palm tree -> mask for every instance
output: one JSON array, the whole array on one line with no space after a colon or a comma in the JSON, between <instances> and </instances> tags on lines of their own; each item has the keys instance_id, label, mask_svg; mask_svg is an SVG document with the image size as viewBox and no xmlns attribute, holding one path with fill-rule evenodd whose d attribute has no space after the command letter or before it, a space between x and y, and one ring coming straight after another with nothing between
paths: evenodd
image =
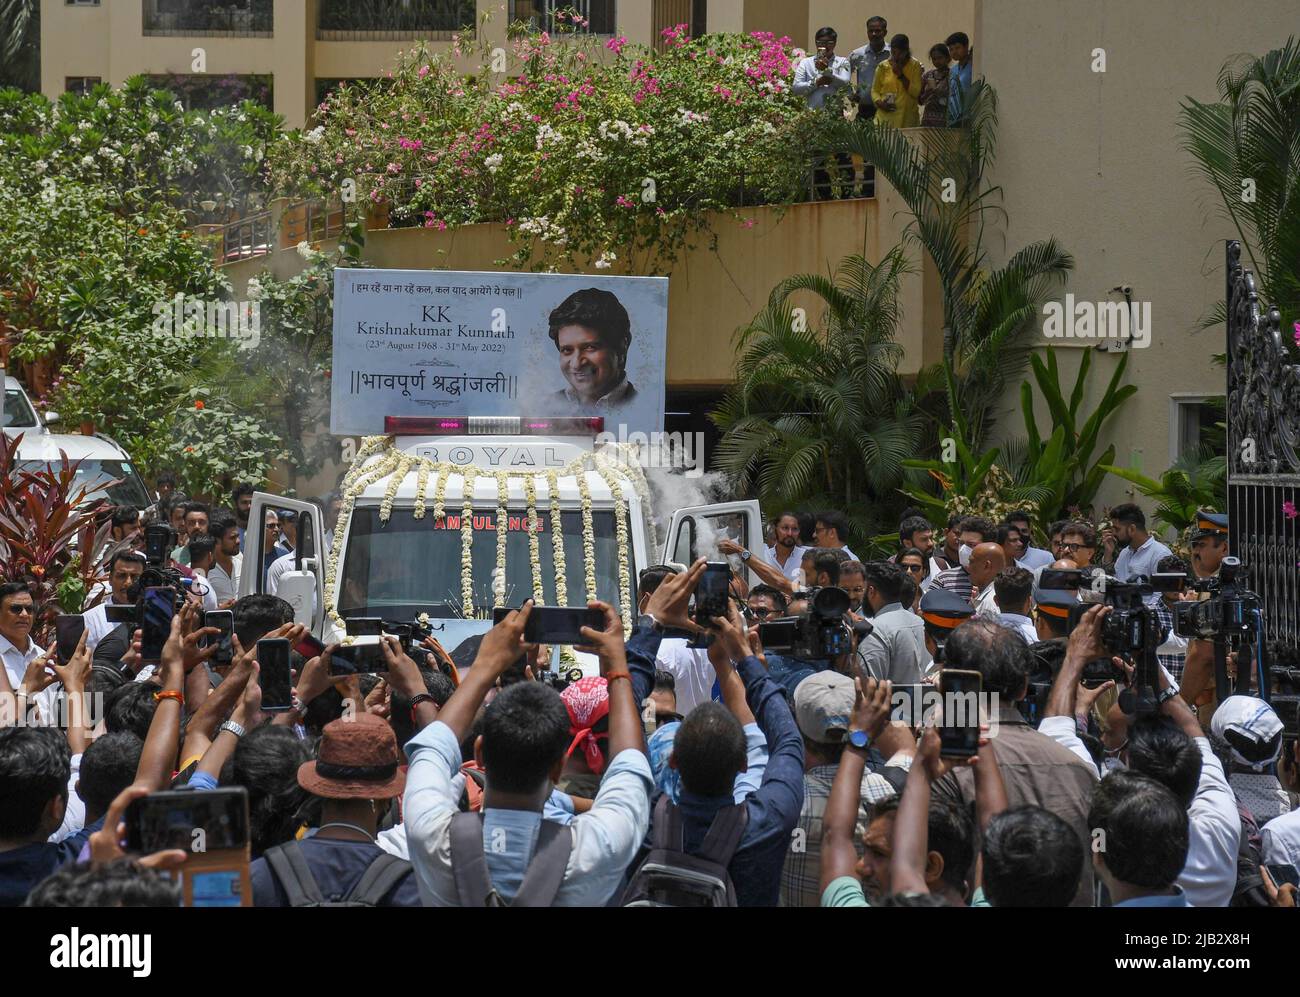
<instances>
[{"instance_id":1,"label":"palm tree","mask_svg":"<svg viewBox=\"0 0 1300 997\"><path fill-rule=\"evenodd\" d=\"M0 0L0 88L12 86L31 92L39 91L39 40L40 0Z\"/></svg>"},{"instance_id":2,"label":"palm tree","mask_svg":"<svg viewBox=\"0 0 1300 997\"><path fill-rule=\"evenodd\" d=\"M832 276L808 273L791 276L773 288L766 306L737 336L737 379L712 417L724 433L718 448L718 463L740 489L756 493L766 508L841 509L849 515L855 542L895 526L902 459L917 453L928 424L896 369L904 351L892 338L901 315L898 300L900 278L911 269L901 248L895 248L875 267L859 255L845 258ZM812 293L825 309L820 325L807 322L790 300L798 292Z\"/></svg>"},{"instance_id":3,"label":"palm tree","mask_svg":"<svg viewBox=\"0 0 1300 997\"><path fill-rule=\"evenodd\" d=\"M1198 449L1187 451L1156 480L1143 475L1135 469L1103 465L1103 469L1133 483L1144 496L1156 500L1155 520L1159 524L1182 531L1195 522L1199 509L1221 509L1226 507L1226 457L1221 453L1216 454L1206 445Z\"/></svg>"},{"instance_id":4,"label":"palm tree","mask_svg":"<svg viewBox=\"0 0 1300 997\"><path fill-rule=\"evenodd\" d=\"M1285 324L1300 317L1300 139L1300 46L1293 37L1282 47L1259 58L1240 56L1225 63L1218 76L1219 102L1206 104L1187 97L1179 114L1185 133L1184 144L1195 159L1194 169L1214 186L1259 279L1262 299L1279 307ZM1226 320L1222 302L1204 323L1209 326Z\"/></svg>"},{"instance_id":5,"label":"palm tree","mask_svg":"<svg viewBox=\"0 0 1300 997\"><path fill-rule=\"evenodd\" d=\"M917 241L936 266L943 296L944 349L940 372L947 402L940 421L951 421L955 434L973 452L980 452L992 419L992 409L1023 371L1030 351L1023 335L1036 324L1042 305L1073 268L1074 260L1053 238L1023 246L1002 268L992 269L986 244L987 229L1005 212L1000 205L1001 189L984 178L995 157L997 104L996 91L978 79L968 92L961 128L902 130L831 119L821 138L830 150L858 154L894 187L914 217L904 233Z\"/></svg>"}]
</instances>

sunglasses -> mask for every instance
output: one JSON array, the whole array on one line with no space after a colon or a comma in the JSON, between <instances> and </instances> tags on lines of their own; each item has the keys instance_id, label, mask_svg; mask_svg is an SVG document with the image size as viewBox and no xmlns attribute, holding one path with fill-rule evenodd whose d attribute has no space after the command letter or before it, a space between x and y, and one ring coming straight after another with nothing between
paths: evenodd
<instances>
[{"instance_id":1,"label":"sunglasses","mask_svg":"<svg viewBox=\"0 0 1300 997\"><path fill-rule=\"evenodd\" d=\"M1094 549L1094 545L1079 543L1063 543L1059 545L1062 550L1071 551L1071 552L1076 551L1079 549Z\"/></svg>"},{"instance_id":2,"label":"sunglasses","mask_svg":"<svg viewBox=\"0 0 1300 997\"><path fill-rule=\"evenodd\" d=\"M18 604L6 607L9 613L16 616L21 615L34 615L34 604Z\"/></svg>"},{"instance_id":3,"label":"sunglasses","mask_svg":"<svg viewBox=\"0 0 1300 997\"><path fill-rule=\"evenodd\" d=\"M754 608L746 608L745 615L751 619L766 619L767 617L776 615L776 609Z\"/></svg>"},{"instance_id":4,"label":"sunglasses","mask_svg":"<svg viewBox=\"0 0 1300 997\"><path fill-rule=\"evenodd\" d=\"M904 564L903 567L907 570L914 573L920 573L924 571L924 566L922 565Z\"/></svg>"}]
</instances>

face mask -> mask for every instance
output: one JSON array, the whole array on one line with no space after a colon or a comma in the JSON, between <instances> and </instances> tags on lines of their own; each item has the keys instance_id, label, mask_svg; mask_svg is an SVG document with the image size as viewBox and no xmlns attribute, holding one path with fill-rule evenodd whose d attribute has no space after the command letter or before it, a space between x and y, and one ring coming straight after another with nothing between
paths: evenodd
<instances>
[{"instance_id":1,"label":"face mask","mask_svg":"<svg viewBox=\"0 0 1300 997\"><path fill-rule=\"evenodd\" d=\"M962 567L968 568L973 549L964 543L959 547L959 562Z\"/></svg>"}]
</instances>

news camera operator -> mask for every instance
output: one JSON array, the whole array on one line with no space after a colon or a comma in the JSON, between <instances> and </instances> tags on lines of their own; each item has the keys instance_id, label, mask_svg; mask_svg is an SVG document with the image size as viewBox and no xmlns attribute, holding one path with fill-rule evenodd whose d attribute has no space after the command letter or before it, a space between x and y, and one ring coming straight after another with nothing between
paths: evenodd
<instances>
[{"instance_id":1,"label":"news camera operator","mask_svg":"<svg viewBox=\"0 0 1300 997\"><path fill-rule=\"evenodd\" d=\"M1130 726L1128 748L1119 755L1123 765L1156 780L1171 791L1188 814L1189 846L1184 867L1176 881L1192 906L1228 906L1236 885L1236 866L1241 827L1234 796L1222 766L1194 716L1165 670L1159 669L1158 716L1145 717ZM1103 620L1114 608L1106 604L1090 606L1069 635L1065 658L1055 680L1039 730L1098 771L1080 737L1085 720L1076 715L1077 696L1096 694L1081 684L1088 663L1107 658L1129 680L1134 671L1103 642Z\"/></svg>"},{"instance_id":2,"label":"news camera operator","mask_svg":"<svg viewBox=\"0 0 1300 997\"><path fill-rule=\"evenodd\" d=\"M107 618L106 607L134 606L138 597L139 581L146 567L146 555L123 545L114 551L108 564L110 593L108 598L85 613L84 617L87 647L93 652L96 647L118 624L110 623Z\"/></svg>"}]
</instances>

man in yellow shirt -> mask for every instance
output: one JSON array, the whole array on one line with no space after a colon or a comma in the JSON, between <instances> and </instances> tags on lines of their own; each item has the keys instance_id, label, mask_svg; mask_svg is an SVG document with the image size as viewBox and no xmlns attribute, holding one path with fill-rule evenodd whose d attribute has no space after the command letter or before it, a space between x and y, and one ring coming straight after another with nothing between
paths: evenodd
<instances>
[{"instance_id":1,"label":"man in yellow shirt","mask_svg":"<svg viewBox=\"0 0 1300 997\"><path fill-rule=\"evenodd\" d=\"M920 125L919 100L923 71L921 64L911 56L909 38L903 34L897 34L890 41L890 59L877 66L870 97L876 109L875 121L878 126L899 127L915 127Z\"/></svg>"}]
</instances>

